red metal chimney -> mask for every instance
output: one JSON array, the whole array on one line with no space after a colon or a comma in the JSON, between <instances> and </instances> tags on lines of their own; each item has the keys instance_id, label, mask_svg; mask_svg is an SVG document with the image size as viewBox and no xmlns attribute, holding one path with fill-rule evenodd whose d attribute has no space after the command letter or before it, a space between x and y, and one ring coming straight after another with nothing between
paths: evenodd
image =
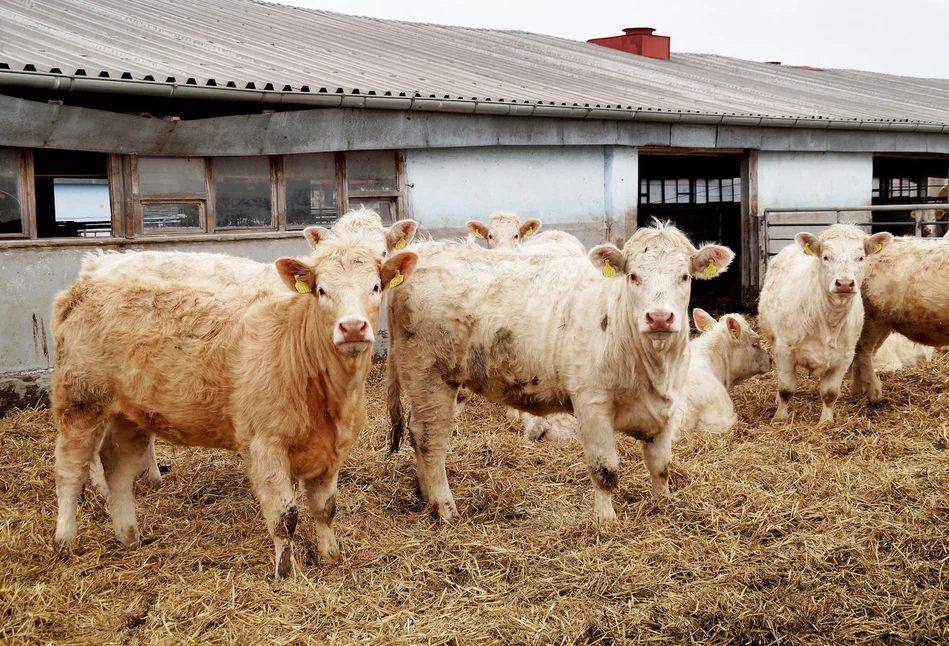
<instances>
[{"instance_id":1,"label":"red metal chimney","mask_svg":"<svg viewBox=\"0 0 949 646\"><path fill-rule=\"evenodd\" d=\"M591 39L587 42L635 54L661 60L670 60L670 37L653 35L655 29L646 27L623 29L625 35L603 38Z\"/></svg>"}]
</instances>

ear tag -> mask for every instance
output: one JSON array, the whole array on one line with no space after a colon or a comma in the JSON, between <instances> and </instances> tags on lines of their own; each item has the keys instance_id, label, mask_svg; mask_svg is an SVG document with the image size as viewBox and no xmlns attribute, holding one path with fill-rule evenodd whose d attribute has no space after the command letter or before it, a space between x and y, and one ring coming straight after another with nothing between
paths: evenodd
<instances>
[{"instance_id":1,"label":"ear tag","mask_svg":"<svg viewBox=\"0 0 949 646\"><path fill-rule=\"evenodd\" d=\"M708 265L704 270L703 275L705 279L710 279L716 276L718 272L717 266L715 264L714 259L710 259Z\"/></svg>"},{"instance_id":2,"label":"ear tag","mask_svg":"<svg viewBox=\"0 0 949 646\"><path fill-rule=\"evenodd\" d=\"M875 254L881 251L883 247L884 246L880 243L876 243L878 244L873 248L872 253Z\"/></svg>"},{"instance_id":3,"label":"ear tag","mask_svg":"<svg viewBox=\"0 0 949 646\"><path fill-rule=\"evenodd\" d=\"M482 235L480 231L476 230L474 234L476 238L484 239L483 238L484 236Z\"/></svg>"},{"instance_id":4,"label":"ear tag","mask_svg":"<svg viewBox=\"0 0 949 646\"><path fill-rule=\"evenodd\" d=\"M804 253L807 255L814 255L812 250L810 249L809 244L805 243L804 248Z\"/></svg>"},{"instance_id":5,"label":"ear tag","mask_svg":"<svg viewBox=\"0 0 949 646\"><path fill-rule=\"evenodd\" d=\"M294 274L295 286L296 290L300 293L309 293L312 291L308 284L302 280L300 275Z\"/></svg>"},{"instance_id":6,"label":"ear tag","mask_svg":"<svg viewBox=\"0 0 949 646\"><path fill-rule=\"evenodd\" d=\"M405 248L407 243L406 242L404 235L399 238L399 240L395 243L394 247L395 249L400 250Z\"/></svg>"},{"instance_id":7,"label":"ear tag","mask_svg":"<svg viewBox=\"0 0 949 646\"><path fill-rule=\"evenodd\" d=\"M533 228L531 227L529 227L525 233L525 236L529 236L533 235Z\"/></svg>"},{"instance_id":8,"label":"ear tag","mask_svg":"<svg viewBox=\"0 0 949 646\"><path fill-rule=\"evenodd\" d=\"M610 278L615 278L617 274L615 268L611 267L609 259L605 259L603 268L602 272L605 277Z\"/></svg>"},{"instance_id":9,"label":"ear tag","mask_svg":"<svg viewBox=\"0 0 949 646\"><path fill-rule=\"evenodd\" d=\"M714 328L713 327L711 322L707 322L703 328L703 331L710 331Z\"/></svg>"},{"instance_id":10,"label":"ear tag","mask_svg":"<svg viewBox=\"0 0 949 646\"><path fill-rule=\"evenodd\" d=\"M733 338L737 340L739 337L739 331L735 329L731 329L730 331Z\"/></svg>"},{"instance_id":11,"label":"ear tag","mask_svg":"<svg viewBox=\"0 0 949 646\"><path fill-rule=\"evenodd\" d=\"M401 273L400 270L396 269L396 273L394 277L390 281L389 288L393 288L399 285L404 281L404 277Z\"/></svg>"}]
</instances>

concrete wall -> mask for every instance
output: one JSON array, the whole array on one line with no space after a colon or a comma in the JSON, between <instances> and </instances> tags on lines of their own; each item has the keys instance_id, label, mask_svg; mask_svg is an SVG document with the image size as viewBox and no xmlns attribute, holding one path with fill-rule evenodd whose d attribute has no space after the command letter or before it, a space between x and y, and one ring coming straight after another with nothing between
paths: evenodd
<instances>
[{"instance_id":1,"label":"concrete wall","mask_svg":"<svg viewBox=\"0 0 949 646\"><path fill-rule=\"evenodd\" d=\"M766 208L787 208L869 206L872 199L873 153L791 152L774 152L762 151L752 156L753 171L756 177L752 184L757 196L757 215L761 216ZM776 214L768 216L770 225L767 232L762 232L762 243L766 234L768 253L772 256L789 243L797 232L806 231L818 234L836 219L836 213L814 213ZM869 211L842 213L841 221L862 222L870 221ZM760 274L763 281L764 270Z\"/></svg>"},{"instance_id":2,"label":"concrete wall","mask_svg":"<svg viewBox=\"0 0 949 646\"><path fill-rule=\"evenodd\" d=\"M409 216L419 221L422 227L438 235L463 234L466 221L474 219L486 221L492 211L501 210L515 213L522 219L537 217L546 225L569 231L589 246L603 242L607 236L623 235L628 215L635 221L638 192L638 157L636 148L617 146L540 146L520 147L501 146L492 148L418 149L405 151Z\"/></svg>"}]
</instances>

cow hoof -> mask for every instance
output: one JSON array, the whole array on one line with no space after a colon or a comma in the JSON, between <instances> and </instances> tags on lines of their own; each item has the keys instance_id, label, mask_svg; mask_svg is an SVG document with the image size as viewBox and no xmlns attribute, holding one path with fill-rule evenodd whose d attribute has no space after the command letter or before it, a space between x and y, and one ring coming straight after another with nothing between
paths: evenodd
<instances>
[{"instance_id":1,"label":"cow hoof","mask_svg":"<svg viewBox=\"0 0 949 646\"><path fill-rule=\"evenodd\" d=\"M459 515L456 507L453 503L449 503L437 503L433 505L433 510L438 520L443 521L449 521L458 516Z\"/></svg>"},{"instance_id":2,"label":"cow hoof","mask_svg":"<svg viewBox=\"0 0 949 646\"><path fill-rule=\"evenodd\" d=\"M138 546L140 543L140 535L137 527L130 526L123 528L117 528L115 532L115 538L122 544L127 547L133 548Z\"/></svg>"}]
</instances>

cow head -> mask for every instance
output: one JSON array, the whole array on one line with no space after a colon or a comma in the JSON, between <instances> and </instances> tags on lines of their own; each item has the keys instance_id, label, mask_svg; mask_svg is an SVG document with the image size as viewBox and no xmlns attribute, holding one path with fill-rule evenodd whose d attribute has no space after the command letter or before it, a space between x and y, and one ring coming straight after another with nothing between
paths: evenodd
<instances>
[{"instance_id":1,"label":"cow head","mask_svg":"<svg viewBox=\"0 0 949 646\"><path fill-rule=\"evenodd\" d=\"M921 237L941 237L947 229L944 221L947 211L944 209L918 209L911 212L911 217L916 221L921 223L920 229Z\"/></svg>"},{"instance_id":2,"label":"cow head","mask_svg":"<svg viewBox=\"0 0 949 646\"><path fill-rule=\"evenodd\" d=\"M726 369L729 385L734 385L751 376L768 372L771 368L771 357L761 344L760 338L741 314L727 314L717 321L705 311L696 307L693 311L693 318L696 327L702 334L713 332L725 336L724 352Z\"/></svg>"},{"instance_id":3,"label":"cow head","mask_svg":"<svg viewBox=\"0 0 949 646\"><path fill-rule=\"evenodd\" d=\"M724 271L734 258L734 253L725 246L708 244L696 249L682 233L672 225L658 223L656 228L639 228L620 250L612 244L604 244L593 248L589 255L592 263L606 276L623 282L629 311L633 318L631 322L640 333L648 335L655 341L661 341L672 335L688 333L687 310L693 278L709 279Z\"/></svg>"},{"instance_id":4,"label":"cow head","mask_svg":"<svg viewBox=\"0 0 949 646\"><path fill-rule=\"evenodd\" d=\"M320 248L308 259L281 258L275 262L276 270L289 290L299 298L314 299L315 334L330 340L337 350L347 355L357 355L369 348L374 340L374 329L378 328L382 295L387 289L396 289L414 270L418 257L414 251L400 251L383 260L373 247L353 244L343 237L320 242Z\"/></svg>"},{"instance_id":5,"label":"cow head","mask_svg":"<svg viewBox=\"0 0 949 646\"><path fill-rule=\"evenodd\" d=\"M469 232L477 237L486 239L488 248L510 250L517 249L524 238L536 234L542 226L541 220L536 218L529 219L522 223L515 214L498 211L490 215L488 226L476 220L468 221L466 225Z\"/></svg>"},{"instance_id":6,"label":"cow head","mask_svg":"<svg viewBox=\"0 0 949 646\"><path fill-rule=\"evenodd\" d=\"M412 240L417 230L418 223L412 219L400 220L387 229L382 223L381 217L374 211L369 209L357 209L349 212L339 219L332 229L319 226L304 228L304 237L315 251L321 242L340 236L352 237L375 249L383 256L390 252L402 249Z\"/></svg>"},{"instance_id":7,"label":"cow head","mask_svg":"<svg viewBox=\"0 0 949 646\"><path fill-rule=\"evenodd\" d=\"M798 233L795 237L796 242L804 253L813 258L813 262L817 263L817 268L820 285L826 293L838 298L847 298L860 294L860 285L865 274L865 260L867 256L880 252L893 241L892 234L884 232L869 236L854 225L846 224L837 224L828 228L819 238L809 232Z\"/></svg>"}]
</instances>

